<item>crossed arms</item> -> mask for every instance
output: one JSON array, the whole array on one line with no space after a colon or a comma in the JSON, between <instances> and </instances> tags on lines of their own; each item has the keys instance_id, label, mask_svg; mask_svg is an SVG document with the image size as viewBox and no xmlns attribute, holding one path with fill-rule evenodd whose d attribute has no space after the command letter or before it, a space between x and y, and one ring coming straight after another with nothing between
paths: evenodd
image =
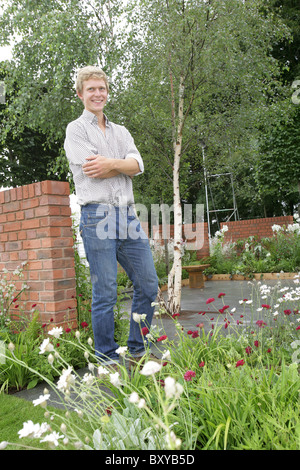
<instances>
[{"instance_id":1,"label":"crossed arms","mask_svg":"<svg viewBox=\"0 0 300 470\"><path fill-rule=\"evenodd\" d=\"M110 178L117 175L121 173L131 177L139 173L140 169L138 161L134 158L130 157L126 159L117 159L107 158L103 156L99 155L92 155L86 158L86 163L82 167L84 174L89 177L94 178L102 178L100 179Z\"/></svg>"}]
</instances>

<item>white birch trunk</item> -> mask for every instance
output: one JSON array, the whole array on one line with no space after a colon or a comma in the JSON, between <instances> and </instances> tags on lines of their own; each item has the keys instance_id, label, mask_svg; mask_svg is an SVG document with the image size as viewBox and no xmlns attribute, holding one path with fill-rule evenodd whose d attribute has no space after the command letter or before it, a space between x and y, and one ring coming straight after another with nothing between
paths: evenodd
<instances>
[{"instance_id":1,"label":"white birch trunk","mask_svg":"<svg viewBox=\"0 0 300 470\"><path fill-rule=\"evenodd\" d=\"M181 76L179 88L179 97L178 120L176 140L174 143L174 155L173 178L173 187L174 195L173 193L174 209L174 261L168 277L168 310L170 314L179 313L181 308L181 292L182 272L181 251L182 229L182 210L180 198L179 177L181 151L182 147L182 134L184 95L184 78Z\"/></svg>"}]
</instances>

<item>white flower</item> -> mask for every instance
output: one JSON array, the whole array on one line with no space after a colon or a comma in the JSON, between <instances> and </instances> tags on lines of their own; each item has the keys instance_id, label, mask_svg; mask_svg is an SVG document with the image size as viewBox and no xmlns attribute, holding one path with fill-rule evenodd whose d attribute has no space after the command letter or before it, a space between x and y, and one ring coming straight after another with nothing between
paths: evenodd
<instances>
[{"instance_id":1,"label":"white flower","mask_svg":"<svg viewBox=\"0 0 300 470\"><path fill-rule=\"evenodd\" d=\"M171 355L169 350L167 350L163 353L162 358L162 360L166 360L171 361Z\"/></svg>"},{"instance_id":2,"label":"white flower","mask_svg":"<svg viewBox=\"0 0 300 470\"><path fill-rule=\"evenodd\" d=\"M93 342L92 338L88 338L88 340L87 341L90 346L92 346Z\"/></svg>"},{"instance_id":3,"label":"white flower","mask_svg":"<svg viewBox=\"0 0 300 470\"><path fill-rule=\"evenodd\" d=\"M146 314L144 314L132 313L132 317L135 322L139 323L144 320L146 319Z\"/></svg>"},{"instance_id":4,"label":"white flower","mask_svg":"<svg viewBox=\"0 0 300 470\"><path fill-rule=\"evenodd\" d=\"M176 438L176 436L174 432L172 430L169 435L166 436L166 440L168 448L171 449L179 449L182 441L178 438Z\"/></svg>"},{"instance_id":5,"label":"white flower","mask_svg":"<svg viewBox=\"0 0 300 470\"><path fill-rule=\"evenodd\" d=\"M144 400L143 398L139 400L137 407L140 408L140 409L145 407L146 405L145 398Z\"/></svg>"},{"instance_id":6,"label":"white flower","mask_svg":"<svg viewBox=\"0 0 300 470\"><path fill-rule=\"evenodd\" d=\"M128 347L126 346L122 347L119 347L115 352L121 356L125 356L126 353L128 349Z\"/></svg>"},{"instance_id":7,"label":"white flower","mask_svg":"<svg viewBox=\"0 0 300 470\"><path fill-rule=\"evenodd\" d=\"M129 400L130 403L138 403L140 400L138 395L137 392L132 392L128 400Z\"/></svg>"},{"instance_id":8,"label":"white flower","mask_svg":"<svg viewBox=\"0 0 300 470\"><path fill-rule=\"evenodd\" d=\"M274 224L272 227L272 231L274 232L278 232L283 228L279 225Z\"/></svg>"},{"instance_id":9,"label":"white flower","mask_svg":"<svg viewBox=\"0 0 300 470\"><path fill-rule=\"evenodd\" d=\"M34 406L40 405L42 408L46 408L47 404L47 400L50 398L50 394L43 394L45 395L40 395L38 399L34 400L33 401Z\"/></svg>"},{"instance_id":10,"label":"white flower","mask_svg":"<svg viewBox=\"0 0 300 470\"><path fill-rule=\"evenodd\" d=\"M0 443L0 450L4 450L7 446L9 443L7 441L3 441L1 442Z\"/></svg>"},{"instance_id":11,"label":"white flower","mask_svg":"<svg viewBox=\"0 0 300 470\"><path fill-rule=\"evenodd\" d=\"M120 380L120 374L118 372L114 372L116 373L110 374L110 382L116 387L120 387L122 384Z\"/></svg>"},{"instance_id":12,"label":"white flower","mask_svg":"<svg viewBox=\"0 0 300 470\"><path fill-rule=\"evenodd\" d=\"M37 438L41 437L43 433L49 430L49 425L46 423L39 424L35 424L30 420L28 421L23 423L23 427L19 432L18 430L19 438L28 437L32 437Z\"/></svg>"},{"instance_id":13,"label":"white flower","mask_svg":"<svg viewBox=\"0 0 300 470\"><path fill-rule=\"evenodd\" d=\"M101 375L105 375L109 374L109 370L102 366L99 366L98 369L98 376L100 377Z\"/></svg>"},{"instance_id":14,"label":"white flower","mask_svg":"<svg viewBox=\"0 0 300 470\"><path fill-rule=\"evenodd\" d=\"M54 347L53 346L50 342L49 337L42 342L42 343L40 347L40 353L38 354L42 354L46 352L50 352L54 351Z\"/></svg>"},{"instance_id":15,"label":"white flower","mask_svg":"<svg viewBox=\"0 0 300 470\"><path fill-rule=\"evenodd\" d=\"M49 331L48 334L53 336L54 337L58 339L63 332L63 328L61 327L55 327Z\"/></svg>"},{"instance_id":16,"label":"white flower","mask_svg":"<svg viewBox=\"0 0 300 470\"><path fill-rule=\"evenodd\" d=\"M50 365L52 365L54 361L54 356L50 353L48 356L48 361Z\"/></svg>"},{"instance_id":17,"label":"white flower","mask_svg":"<svg viewBox=\"0 0 300 470\"><path fill-rule=\"evenodd\" d=\"M8 350L11 352L13 352L15 348L15 346L11 341L8 345Z\"/></svg>"},{"instance_id":18,"label":"white flower","mask_svg":"<svg viewBox=\"0 0 300 470\"><path fill-rule=\"evenodd\" d=\"M91 386L93 384L94 380L94 376L90 373L85 373L82 379L82 382L88 384L86 385Z\"/></svg>"},{"instance_id":19,"label":"white flower","mask_svg":"<svg viewBox=\"0 0 300 470\"><path fill-rule=\"evenodd\" d=\"M184 390L180 383L176 382L174 378L171 377L167 377L165 380L165 384L164 389L165 387L165 393L167 398L179 398L179 397L183 392Z\"/></svg>"},{"instance_id":20,"label":"white flower","mask_svg":"<svg viewBox=\"0 0 300 470\"><path fill-rule=\"evenodd\" d=\"M59 444L58 439L63 439L64 437L63 435L59 435L59 433L57 432L52 432L52 433L44 437L40 442L48 442L53 445L56 446L60 445Z\"/></svg>"},{"instance_id":21,"label":"white flower","mask_svg":"<svg viewBox=\"0 0 300 470\"><path fill-rule=\"evenodd\" d=\"M150 361L145 364L140 372L143 375L147 376L152 375L156 373L161 370L162 366L158 363L154 361Z\"/></svg>"},{"instance_id":22,"label":"white flower","mask_svg":"<svg viewBox=\"0 0 300 470\"><path fill-rule=\"evenodd\" d=\"M57 388L60 390L68 391L70 388L71 387L75 385L75 377L71 372L73 371L71 366L69 366L68 369L63 370L62 374L59 379L57 384Z\"/></svg>"}]
</instances>

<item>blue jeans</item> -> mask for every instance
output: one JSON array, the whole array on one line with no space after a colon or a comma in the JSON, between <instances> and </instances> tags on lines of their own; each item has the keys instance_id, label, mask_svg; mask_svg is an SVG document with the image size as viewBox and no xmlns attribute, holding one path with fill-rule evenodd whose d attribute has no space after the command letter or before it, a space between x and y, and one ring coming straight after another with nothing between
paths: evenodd
<instances>
[{"instance_id":1,"label":"blue jeans","mask_svg":"<svg viewBox=\"0 0 300 470\"><path fill-rule=\"evenodd\" d=\"M154 309L150 304L156 300L158 285L158 280L148 239L141 227L139 221L136 217L132 207L117 207L98 204L89 204L81 208L80 230L87 259L89 264L92 286L92 324L95 346L95 352L101 362L109 363L120 358L115 351L119 347L114 338L114 309L117 299L117 262L122 266L133 284L134 291L131 312L146 314L146 320L140 324L134 321L131 314L129 335L127 344L129 352L134 356L139 356L145 354L145 339L141 333L141 328L145 326L150 327L152 320Z\"/></svg>"}]
</instances>

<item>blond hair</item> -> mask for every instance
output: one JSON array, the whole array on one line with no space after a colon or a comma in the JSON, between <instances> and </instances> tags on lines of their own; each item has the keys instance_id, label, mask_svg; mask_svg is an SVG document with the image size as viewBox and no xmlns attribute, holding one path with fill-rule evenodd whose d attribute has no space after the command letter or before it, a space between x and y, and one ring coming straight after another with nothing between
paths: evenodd
<instances>
[{"instance_id":1,"label":"blond hair","mask_svg":"<svg viewBox=\"0 0 300 470\"><path fill-rule=\"evenodd\" d=\"M77 92L82 93L83 86L83 82L88 80L91 78L96 78L104 80L104 81L106 85L107 91L109 91L109 84L108 79L104 71L98 67L94 66L87 66L80 69L79 70L77 74L75 85L76 89Z\"/></svg>"}]
</instances>

